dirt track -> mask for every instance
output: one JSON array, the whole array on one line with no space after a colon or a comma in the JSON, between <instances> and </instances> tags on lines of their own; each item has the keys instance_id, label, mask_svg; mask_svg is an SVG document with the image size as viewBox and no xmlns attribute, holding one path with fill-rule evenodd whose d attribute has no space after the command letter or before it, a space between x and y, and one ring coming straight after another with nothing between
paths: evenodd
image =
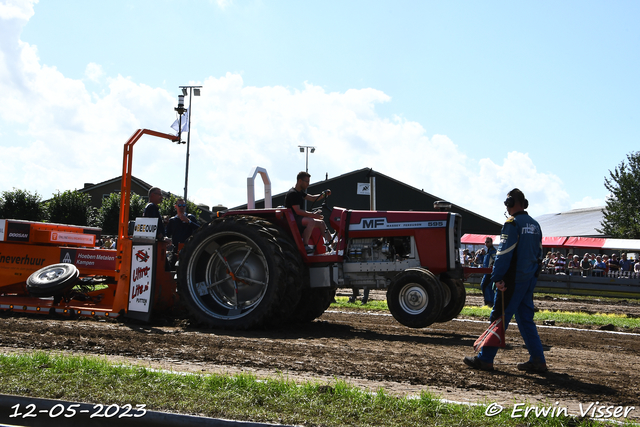
<instances>
[{"instance_id":1,"label":"dirt track","mask_svg":"<svg viewBox=\"0 0 640 427\"><path fill-rule=\"evenodd\" d=\"M374 390L383 387L393 393L416 394L423 390L435 391L450 400L475 402L487 399L511 406L515 402L545 402L567 407L576 415L578 402L586 406L593 402L636 407L628 416L640 419L640 330L620 333L587 329L580 330L552 327L539 327L551 372L544 375L522 373L515 368L516 363L527 360L528 354L515 327L508 329L507 338L510 348L499 352L496 362L496 372L490 373L469 369L462 362L462 358L473 353L472 344L488 323L460 319L418 330L403 327L387 314L329 311L313 323L266 331L232 332L191 328L187 322L158 322L151 326L132 322L99 321L91 319L66 320L6 313L0 314L0 353L36 349L62 351L77 354L92 354L127 359L153 367L202 372L250 372L260 376L282 374L290 379L333 381L337 378ZM611 305L584 301L539 300L535 304L540 308L596 312L617 312L640 316L640 304L636 302ZM480 298L470 297L467 304L479 305Z\"/></svg>"}]
</instances>

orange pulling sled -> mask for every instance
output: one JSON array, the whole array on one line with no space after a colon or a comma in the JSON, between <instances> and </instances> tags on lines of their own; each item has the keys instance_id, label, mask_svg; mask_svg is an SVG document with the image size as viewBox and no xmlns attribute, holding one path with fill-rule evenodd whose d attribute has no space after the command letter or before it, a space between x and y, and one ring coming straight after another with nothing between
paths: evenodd
<instances>
[{"instance_id":1,"label":"orange pulling sled","mask_svg":"<svg viewBox=\"0 0 640 427\"><path fill-rule=\"evenodd\" d=\"M124 145L123 167L117 249L95 249L95 243L102 231L97 228L4 219L0 219L0 310L10 310L20 312L92 316L117 317L128 313L132 307L139 309L141 303L147 314L153 302L154 309L172 306L177 298L175 281L172 272L165 271L165 258L166 246L164 242L143 241L137 261L147 263L148 267L133 266L135 256L133 252L134 238L129 235L129 214L132 168L133 146L144 134L175 141L176 136L140 128ZM132 283L133 278L147 282L146 295L144 285ZM153 293L147 288L153 276L155 284ZM95 284L102 285L99 290L92 290Z\"/></svg>"}]
</instances>

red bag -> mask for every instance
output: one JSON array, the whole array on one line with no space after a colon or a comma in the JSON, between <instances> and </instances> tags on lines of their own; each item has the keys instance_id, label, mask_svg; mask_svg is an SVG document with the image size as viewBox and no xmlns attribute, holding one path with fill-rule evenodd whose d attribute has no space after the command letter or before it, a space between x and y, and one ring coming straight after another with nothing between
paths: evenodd
<instances>
[{"instance_id":1,"label":"red bag","mask_svg":"<svg viewBox=\"0 0 640 427\"><path fill-rule=\"evenodd\" d=\"M504 348L506 347L505 335L504 322L504 318L500 317L492 323L486 331L475 341L474 345L474 349L477 353L482 347L486 346Z\"/></svg>"}]
</instances>

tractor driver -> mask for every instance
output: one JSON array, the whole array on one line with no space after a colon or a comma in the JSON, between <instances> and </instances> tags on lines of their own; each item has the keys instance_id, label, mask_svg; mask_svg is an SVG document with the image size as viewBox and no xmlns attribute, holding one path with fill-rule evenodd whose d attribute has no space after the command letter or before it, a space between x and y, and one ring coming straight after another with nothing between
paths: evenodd
<instances>
[{"instance_id":1,"label":"tractor driver","mask_svg":"<svg viewBox=\"0 0 640 427\"><path fill-rule=\"evenodd\" d=\"M292 209L297 224L300 229L304 228L303 235L303 242L307 253L313 253L315 248L308 243L314 229L318 228L321 232L328 243L332 239L323 219L323 215L307 211L302 209L303 201L306 200L314 202L322 199L331 194L331 190L328 189L317 195L312 195L305 193L310 184L310 175L306 172L300 172L297 176L297 181L295 187L291 188L286 195L285 200L285 206Z\"/></svg>"}]
</instances>

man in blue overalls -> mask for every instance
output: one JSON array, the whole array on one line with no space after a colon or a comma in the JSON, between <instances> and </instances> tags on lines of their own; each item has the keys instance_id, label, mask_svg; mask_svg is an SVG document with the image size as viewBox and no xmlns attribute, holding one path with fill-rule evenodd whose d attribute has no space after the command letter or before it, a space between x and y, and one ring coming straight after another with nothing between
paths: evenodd
<instances>
[{"instance_id":1,"label":"man in blue overalls","mask_svg":"<svg viewBox=\"0 0 640 427\"><path fill-rule=\"evenodd\" d=\"M542 261L542 234L539 224L524 211L528 206L528 202L523 193L517 188L509 192L504 203L510 216L502 228L500 245L494 263L491 281L496 283L496 289L504 293L504 316L506 329L511 319L515 315L519 330L530 355L529 361L517 364L517 369L524 371L543 373L547 370L542 344L533 320L534 316L533 294ZM493 371L493 363L498 347L484 346L477 356L466 356L463 362L472 368ZM502 315L502 301L497 291L490 319L491 323Z\"/></svg>"},{"instance_id":2,"label":"man in blue overalls","mask_svg":"<svg viewBox=\"0 0 640 427\"><path fill-rule=\"evenodd\" d=\"M491 274L485 274L481 282L481 288L484 298L484 303L490 307L493 307L495 293L493 289L493 282L491 282ZM485 244L487 248L487 252L484 257L483 264L483 268L489 268L493 267L497 250L493 245L493 240L490 236L485 239Z\"/></svg>"}]
</instances>

